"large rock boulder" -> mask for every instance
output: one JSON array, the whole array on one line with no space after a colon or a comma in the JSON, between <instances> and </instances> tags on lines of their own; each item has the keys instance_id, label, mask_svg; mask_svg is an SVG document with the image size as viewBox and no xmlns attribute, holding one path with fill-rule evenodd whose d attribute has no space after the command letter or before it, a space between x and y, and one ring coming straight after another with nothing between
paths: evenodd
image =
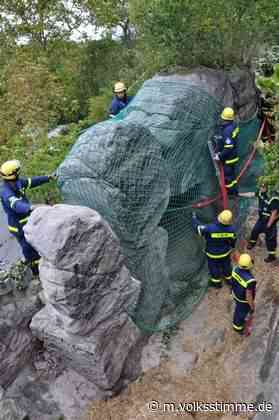
<instances>
[{"instance_id":1,"label":"large rock boulder","mask_svg":"<svg viewBox=\"0 0 279 420\"><path fill-rule=\"evenodd\" d=\"M102 389L113 390L121 378L121 374L130 351L140 337L139 331L129 316L135 309L140 291L140 283L132 278L124 263L118 240L107 223L94 211L84 207L61 205L50 207L46 206L37 209L33 212L25 229L26 238L38 251L42 257L40 268L40 276L46 300L46 306L32 319L31 328L35 335L62 355L66 365L74 369Z\"/></svg>"},{"instance_id":2,"label":"large rock boulder","mask_svg":"<svg viewBox=\"0 0 279 420\"><path fill-rule=\"evenodd\" d=\"M147 332L156 330L158 320L167 316L171 324L187 315L204 294L208 283L205 257L202 252L203 243L193 232L191 221L191 205L215 196L219 193L219 185L208 149L208 140L213 138L219 123L221 110L225 106L233 106L242 122L249 120L241 132L240 140L244 146L240 161L241 166L249 152L249 141L255 138L258 126L257 120L253 125L250 120L255 116L257 109L257 94L253 76L246 70L227 72L203 68L195 70L160 74L145 82L129 105L116 118L94 125L83 132L66 158L58 169L59 183L65 201L70 204L85 205L98 211L108 222L119 238L123 253L127 259L127 265L132 274L142 282L142 291L135 320ZM216 207L209 206L201 212L205 223L216 215ZM255 171L251 180L255 184ZM251 181L247 187L251 191Z\"/></svg>"}]
</instances>

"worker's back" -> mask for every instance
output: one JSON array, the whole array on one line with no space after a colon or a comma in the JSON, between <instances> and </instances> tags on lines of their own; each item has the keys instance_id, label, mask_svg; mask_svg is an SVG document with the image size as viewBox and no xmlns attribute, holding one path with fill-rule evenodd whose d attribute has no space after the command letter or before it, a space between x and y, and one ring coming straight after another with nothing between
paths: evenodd
<instances>
[{"instance_id":1,"label":"worker's back","mask_svg":"<svg viewBox=\"0 0 279 420\"><path fill-rule=\"evenodd\" d=\"M206 250L207 254L222 255L230 252L233 247L235 243L236 238L235 227L232 225L227 226L222 224L217 221L217 222L206 225L206 228L204 236L206 240Z\"/></svg>"}]
</instances>

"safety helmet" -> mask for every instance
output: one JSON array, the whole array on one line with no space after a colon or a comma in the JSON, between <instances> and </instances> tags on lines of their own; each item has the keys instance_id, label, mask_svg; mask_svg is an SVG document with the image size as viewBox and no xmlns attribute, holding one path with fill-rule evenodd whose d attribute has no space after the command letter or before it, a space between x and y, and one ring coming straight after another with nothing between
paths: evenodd
<instances>
[{"instance_id":1,"label":"safety helmet","mask_svg":"<svg viewBox=\"0 0 279 420\"><path fill-rule=\"evenodd\" d=\"M21 165L19 161L17 160L10 160L12 161L7 161L3 164L2 165L0 169L1 176L6 180L16 180L21 168Z\"/></svg>"},{"instance_id":2,"label":"safety helmet","mask_svg":"<svg viewBox=\"0 0 279 420\"><path fill-rule=\"evenodd\" d=\"M114 92L116 93L120 93L125 91L126 89L125 84L122 82L117 82L116 84L115 82L114 88Z\"/></svg>"},{"instance_id":3,"label":"safety helmet","mask_svg":"<svg viewBox=\"0 0 279 420\"><path fill-rule=\"evenodd\" d=\"M221 224L226 225L231 225L232 223L233 216L231 211L229 210L223 210L218 216L218 220Z\"/></svg>"},{"instance_id":4,"label":"safety helmet","mask_svg":"<svg viewBox=\"0 0 279 420\"><path fill-rule=\"evenodd\" d=\"M234 110L232 108L228 107L226 107L225 109L224 107L223 113L222 111L221 118L224 120L234 120L235 115L234 114Z\"/></svg>"},{"instance_id":5,"label":"safety helmet","mask_svg":"<svg viewBox=\"0 0 279 420\"><path fill-rule=\"evenodd\" d=\"M244 253L239 257L238 266L243 269L248 269L252 268L253 264L253 263L252 259L250 255L246 253Z\"/></svg>"}]
</instances>

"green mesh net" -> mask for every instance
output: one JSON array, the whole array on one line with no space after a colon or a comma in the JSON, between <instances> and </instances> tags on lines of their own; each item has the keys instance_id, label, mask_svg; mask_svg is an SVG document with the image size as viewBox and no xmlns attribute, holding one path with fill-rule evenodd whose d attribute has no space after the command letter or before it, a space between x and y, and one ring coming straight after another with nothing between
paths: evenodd
<instances>
[{"instance_id":1,"label":"green mesh net","mask_svg":"<svg viewBox=\"0 0 279 420\"><path fill-rule=\"evenodd\" d=\"M126 262L133 276L142 282L142 292L136 309L132 316L134 320L143 331L152 332L169 327L188 316L207 290L208 276L203 240L194 233L191 222L192 206L199 202L205 203L197 213L204 222L213 221L222 204L215 198L220 194L219 185L208 149L208 141L214 135L222 106L216 99L203 90L184 80L163 80L165 81L153 79L146 82L128 107L115 118L91 127L82 134L58 170L60 187L65 201L70 204L85 205L98 211L110 225L119 238ZM256 138L259 122L255 119L241 125L241 165L248 155L251 144ZM243 187L250 191L255 189L255 174L261 170L259 162L252 165L243 178ZM236 221L241 224L247 212L248 200L244 200Z\"/></svg>"}]
</instances>

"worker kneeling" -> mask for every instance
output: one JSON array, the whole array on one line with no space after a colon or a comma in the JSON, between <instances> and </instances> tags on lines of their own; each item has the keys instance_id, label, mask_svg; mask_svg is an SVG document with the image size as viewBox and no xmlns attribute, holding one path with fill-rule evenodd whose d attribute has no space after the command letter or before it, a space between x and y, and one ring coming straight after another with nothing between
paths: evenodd
<instances>
[{"instance_id":1,"label":"worker kneeling","mask_svg":"<svg viewBox=\"0 0 279 420\"><path fill-rule=\"evenodd\" d=\"M224 210L218 215L218 219L215 223L203 225L198 219L194 212L192 221L194 228L199 235L204 237L206 241L206 253L208 261L208 266L210 277L209 286L219 288L221 288L223 284L223 278L230 284L231 280L232 270L230 255L236 243L236 233L235 228L232 223L233 216L231 210Z\"/></svg>"},{"instance_id":2,"label":"worker kneeling","mask_svg":"<svg viewBox=\"0 0 279 420\"><path fill-rule=\"evenodd\" d=\"M22 250L26 263L30 264L30 266L34 275L38 275L39 271L38 266L40 257L36 250L26 241L24 234L23 227L27 222L32 210L31 204L26 196L26 189L33 188L48 182L52 179L55 179L55 176L41 176L29 178L19 178L21 166L20 162L17 160L6 161L1 167L0 172L5 184L1 193L1 200L3 207L8 219L8 229L16 238Z\"/></svg>"},{"instance_id":3,"label":"worker kneeling","mask_svg":"<svg viewBox=\"0 0 279 420\"><path fill-rule=\"evenodd\" d=\"M248 315L253 313L255 309L255 303L254 303L256 291L256 281L251 272L253 264L252 260L249 254L242 254L239 259L238 266L233 270L232 277L232 293L234 300L236 304L235 309L233 320L233 327L236 332L243 334L245 327L245 322Z\"/></svg>"}]
</instances>

